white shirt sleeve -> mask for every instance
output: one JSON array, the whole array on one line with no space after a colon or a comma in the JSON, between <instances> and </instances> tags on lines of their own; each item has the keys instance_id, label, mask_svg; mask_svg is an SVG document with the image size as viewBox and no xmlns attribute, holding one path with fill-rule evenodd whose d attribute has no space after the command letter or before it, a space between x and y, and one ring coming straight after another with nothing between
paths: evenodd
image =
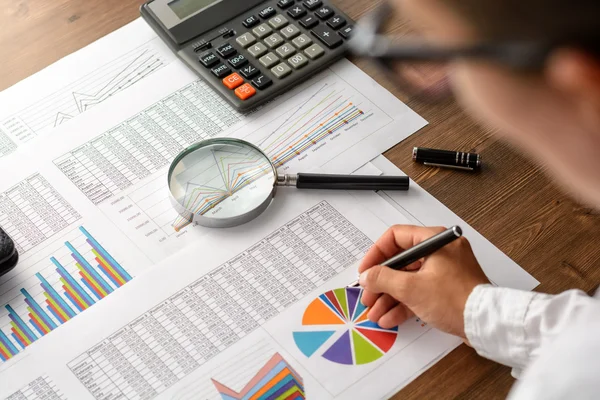
<instances>
[{"instance_id":1,"label":"white shirt sleeve","mask_svg":"<svg viewBox=\"0 0 600 400\"><path fill-rule=\"evenodd\" d=\"M552 295L484 285L478 285L468 298L464 314L466 335L472 347L482 356L513 368L513 377L519 378L521 371L539 356L541 350L566 329L572 321L589 307L597 306L599 301L578 290L570 290L558 295Z\"/></svg>"}]
</instances>

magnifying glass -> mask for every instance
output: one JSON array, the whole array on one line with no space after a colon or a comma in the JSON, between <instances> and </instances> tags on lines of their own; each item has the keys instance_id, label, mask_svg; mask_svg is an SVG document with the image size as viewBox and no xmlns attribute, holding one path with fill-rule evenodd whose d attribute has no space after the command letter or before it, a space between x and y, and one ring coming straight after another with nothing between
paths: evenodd
<instances>
[{"instance_id":1,"label":"magnifying glass","mask_svg":"<svg viewBox=\"0 0 600 400\"><path fill-rule=\"evenodd\" d=\"M312 174L302 173L290 175L279 175L276 166L267 155L254 145L243 140L227 138L219 138L205 140L188 147L175 158L170 167L168 177L171 201L180 216L189 222L208 227L223 228L241 225L259 216L272 202L278 186L291 186L302 189L375 190L408 190L410 179L406 176L367 176Z\"/></svg>"}]
</instances>

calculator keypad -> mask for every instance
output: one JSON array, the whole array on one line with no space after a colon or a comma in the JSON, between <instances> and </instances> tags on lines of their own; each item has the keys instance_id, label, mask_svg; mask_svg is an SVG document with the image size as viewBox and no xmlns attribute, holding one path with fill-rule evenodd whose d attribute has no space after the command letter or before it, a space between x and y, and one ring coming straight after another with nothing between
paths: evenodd
<instances>
[{"instance_id":1,"label":"calculator keypad","mask_svg":"<svg viewBox=\"0 0 600 400\"><path fill-rule=\"evenodd\" d=\"M219 63L220 63L220 59L212 52L209 51L204 53L199 56L199 60L201 64L208 68L209 68Z\"/></svg>"},{"instance_id":2,"label":"calculator keypad","mask_svg":"<svg viewBox=\"0 0 600 400\"><path fill-rule=\"evenodd\" d=\"M312 33L314 35L329 48L334 48L342 44L343 42L342 38L335 32L335 30L326 26L321 24L313 28Z\"/></svg>"},{"instance_id":3,"label":"calculator keypad","mask_svg":"<svg viewBox=\"0 0 600 400\"><path fill-rule=\"evenodd\" d=\"M312 41L306 34L302 34L296 38L292 40L292 44L297 48L301 50L302 49L306 48L308 46L312 43Z\"/></svg>"},{"instance_id":4,"label":"calculator keypad","mask_svg":"<svg viewBox=\"0 0 600 400\"><path fill-rule=\"evenodd\" d=\"M295 53L295 49L291 44L285 43L287 44L284 44L278 48L277 48L276 52L281 58L285 59L289 57Z\"/></svg>"},{"instance_id":5,"label":"calculator keypad","mask_svg":"<svg viewBox=\"0 0 600 400\"><path fill-rule=\"evenodd\" d=\"M285 39L290 40L294 38L300 34L301 33L300 29L296 26L292 24L291 24L280 30L281 35L285 38Z\"/></svg>"},{"instance_id":6,"label":"calculator keypad","mask_svg":"<svg viewBox=\"0 0 600 400\"><path fill-rule=\"evenodd\" d=\"M337 30L338 29L342 27L346 24L346 20L343 18L339 16L336 15L332 17L327 21L327 25L332 28Z\"/></svg>"},{"instance_id":7,"label":"calculator keypad","mask_svg":"<svg viewBox=\"0 0 600 400\"><path fill-rule=\"evenodd\" d=\"M305 56L300 53L294 55L288 59L288 63L295 69L299 69L307 65L309 61L308 60Z\"/></svg>"},{"instance_id":8,"label":"calculator keypad","mask_svg":"<svg viewBox=\"0 0 600 400\"><path fill-rule=\"evenodd\" d=\"M259 42L251 46L247 49L248 51L253 57L258 58L268 52L267 48L264 44Z\"/></svg>"},{"instance_id":9,"label":"calculator keypad","mask_svg":"<svg viewBox=\"0 0 600 400\"><path fill-rule=\"evenodd\" d=\"M323 4L321 0L304 0L303 3L304 6L310 10L314 10Z\"/></svg>"},{"instance_id":10,"label":"calculator keypad","mask_svg":"<svg viewBox=\"0 0 600 400\"><path fill-rule=\"evenodd\" d=\"M217 48L217 50L218 54L222 57L227 58L237 53L237 50L229 43L227 43Z\"/></svg>"},{"instance_id":11,"label":"calculator keypad","mask_svg":"<svg viewBox=\"0 0 600 400\"><path fill-rule=\"evenodd\" d=\"M236 42L241 46L244 48L246 48L255 43L256 43L256 39L251 33L247 32L242 35L236 38Z\"/></svg>"},{"instance_id":12,"label":"calculator keypad","mask_svg":"<svg viewBox=\"0 0 600 400\"><path fill-rule=\"evenodd\" d=\"M266 19L276 14L276 10L272 7L267 7L265 8L259 12L259 16L264 19Z\"/></svg>"},{"instance_id":13,"label":"calculator keypad","mask_svg":"<svg viewBox=\"0 0 600 400\"><path fill-rule=\"evenodd\" d=\"M259 59L259 61L264 67L269 68L278 63L279 59L274 53L270 52L264 56Z\"/></svg>"},{"instance_id":14,"label":"calculator keypad","mask_svg":"<svg viewBox=\"0 0 600 400\"><path fill-rule=\"evenodd\" d=\"M318 25L319 21L314 15L310 15L299 21L300 25L306 29L310 29L317 25Z\"/></svg>"},{"instance_id":15,"label":"calculator keypad","mask_svg":"<svg viewBox=\"0 0 600 400\"><path fill-rule=\"evenodd\" d=\"M262 90L268 87L272 84L272 80L270 79L266 76L261 74L253 79L252 78L252 83L257 89Z\"/></svg>"},{"instance_id":16,"label":"calculator keypad","mask_svg":"<svg viewBox=\"0 0 600 400\"><path fill-rule=\"evenodd\" d=\"M265 23L263 23L252 30L253 34L257 36L258 38L262 39L267 36L271 34L273 30L270 26Z\"/></svg>"},{"instance_id":17,"label":"calculator keypad","mask_svg":"<svg viewBox=\"0 0 600 400\"><path fill-rule=\"evenodd\" d=\"M345 18L338 14L322 0L272 0L272 6L265 7L243 17L241 23L246 29L229 29L228 36L222 35L223 38L230 38L231 42L213 44L216 48L210 50L210 45L202 48L204 52L199 49L198 62L220 80L222 85L231 91L231 95L243 100L251 99L259 91L264 91L273 85L273 81L285 79L308 67L327 53L326 48L334 49L340 46L351 37L353 26L348 24Z\"/></svg>"},{"instance_id":18,"label":"calculator keypad","mask_svg":"<svg viewBox=\"0 0 600 400\"><path fill-rule=\"evenodd\" d=\"M243 24L246 28L250 28L260 23L260 21L256 16L252 15L247 17L246 17L243 22Z\"/></svg>"},{"instance_id":19,"label":"calculator keypad","mask_svg":"<svg viewBox=\"0 0 600 400\"><path fill-rule=\"evenodd\" d=\"M306 15L307 13L306 9L299 5L295 5L295 6L289 9L287 13L288 13L288 15L294 19L298 19Z\"/></svg>"},{"instance_id":20,"label":"calculator keypad","mask_svg":"<svg viewBox=\"0 0 600 400\"><path fill-rule=\"evenodd\" d=\"M228 61L230 65L236 69L238 69L248 63L248 61L244 55L240 54L239 54L234 57L230 59Z\"/></svg>"},{"instance_id":21,"label":"calculator keypad","mask_svg":"<svg viewBox=\"0 0 600 400\"><path fill-rule=\"evenodd\" d=\"M251 64L247 64L247 65L243 67L240 70L241 75L247 79L248 79L252 78L260 73L260 70Z\"/></svg>"},{"instance_id":22,"label":"calculator keypad","mask_svg":"<svg viewBox=\"0 0 600 400\"><path fill-rule=\"evenodd\" d=\"M310 59L314 60L320 57L324 54L324 49L320 46L318 44L314 44L307 49L303 51Z\"/></svg>"},{"instance_id":23,"label":"calculator keypad","mask_svg":"<svg viewBox=\"0 0 600 400\"><path fill-rule=\"evenodd\" d=\"M283 39L279 34L275 33L274 34L266 38L265 41L266 45L270 48L273 49L280 45L285 41Z\"/></svg>"},{"instance_id":24,"label":"calculator keypad","mask_svg":"<svg viewBox=\"0 0 600 400\"><path fill-rule=\"evenodd\" d=\"M218 78L222 78L229 74L232 70L227 66L226 65L221 63L217 66L211 69L211 72Z\"/></svg>"},{"instance_id":25,"label":"calculator keypad","mask_svg":"<svg viewBox=\"0 0 600 400\"><path fill-rule=\"evenodd\" d=\"M290 74L292 71L290 67L285 63L281 63L271 69L271 72L278 78L283 78Z\"/></svg>"},{"instance_id":26,"label":"calculator keypad","mask_svg":"<svg viewBox=\"0 0 600 400\"><path fill-rule=\"evenodd\" d=\"M289 7L294 4L294 0L279 0L277 4L280 8L284 9Z\"/></svg>"},{"instance_id":27,"label":"calculator keypad","mask_svg":"<svg viewBox=\"0 0 600 400\"><path fill-rule=\"evenodd\" d=\"M315 11L315 13L319 18L323 19L327 19L332 16L333 16L334 12L332 9L326 6L324 6Z\"/></svg>"},{"instance_id":28,"label":"calculator keypad","mask_svg":"<svg viewBox=\"0 0 600 400\"><path fill-rule=\"evenodd\" d=\"M268 22L271 27L276 30L281 28L287 25L288 21L284 16L280 14L281 15L277 15L269 20Z\"/></svg>"}]
</instances>

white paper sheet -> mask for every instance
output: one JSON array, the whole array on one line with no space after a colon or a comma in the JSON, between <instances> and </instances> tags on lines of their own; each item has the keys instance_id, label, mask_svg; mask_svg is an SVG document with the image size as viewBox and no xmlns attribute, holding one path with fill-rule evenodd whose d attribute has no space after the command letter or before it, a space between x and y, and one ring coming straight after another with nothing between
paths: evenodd
<instances>
[{"instance_id":1,"label":"white paper sheet","mask_svg":"<svg viewBox=\"0 0 600 400\"><path fill-rule=\"evenodd\" d=\"M98 104L110 99L176 60L174 55L143 20L139 18L131 23L55 63L43 70L5 90L0 93L0 157L15 151L19 146L48 134L57 127L67 123Z\"/></svg>"},{"instance_id":2,"label":"white paper sheet","mask_svg":"<svg viewBox=\"0 0 600 400\"><path fill-rule=\"evenodd\" d=\"M48 375L66 397L75 399L134 398L144 395L156 398L195 398L218 399L225 386L239 393L268 362L274 360L287 366L308 398L385 398L408 383L435 361L460 343L458 339L438 332L415 319L401 326L389 352L367 352L361 335L374 332L360 326L360 310L352 311L353 301L349 293L346 305L339 295L342 312L355 322L317 324L309 306L319 295L355 280L357 262L373 241L390 225L411 222L375 193L354 193L287 190L273 206L269 213L234 231L218 230L193 247L188 247L141 276L42 340L34 343L28 355L2 369L0 396L12 393L39 376ZM328 331L334 331L327 340L316 340L314 353L307 356L306 343L296 339L298 333ZM492 267L515 275L521 269L505 257ZM351 348L343 345L347 330L353 331ZM322 302L320 307L329 307L329 318L344 318L333 313L334 307ZM348 365L343 363L347 353L352 358ZM380 338L373 341L385 348Z\"/></svg>"}]
</instances>

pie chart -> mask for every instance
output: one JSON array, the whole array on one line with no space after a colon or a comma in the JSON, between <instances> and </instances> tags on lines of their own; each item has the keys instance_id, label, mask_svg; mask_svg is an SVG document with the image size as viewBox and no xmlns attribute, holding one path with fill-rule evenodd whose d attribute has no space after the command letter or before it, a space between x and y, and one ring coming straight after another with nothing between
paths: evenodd
<instances>
[{"instance_id":1,"label":"pie chart","mask_svg":"<svg viewBox=\"0 0 600 400\"><path fill-rule=\"evenodd\" d=\"M302 329L293 332L294 341L299 350L307 357L321 357L338 364L351 365L364 365L375 361L382 357L391 349L395 342L398 334L398 327L390 329L385 329L367 319L368 309L361 303L362 289L349 287L331 290L319 296L310 303L303 314L302 323Z\"/></svg>"}]
</instances>

